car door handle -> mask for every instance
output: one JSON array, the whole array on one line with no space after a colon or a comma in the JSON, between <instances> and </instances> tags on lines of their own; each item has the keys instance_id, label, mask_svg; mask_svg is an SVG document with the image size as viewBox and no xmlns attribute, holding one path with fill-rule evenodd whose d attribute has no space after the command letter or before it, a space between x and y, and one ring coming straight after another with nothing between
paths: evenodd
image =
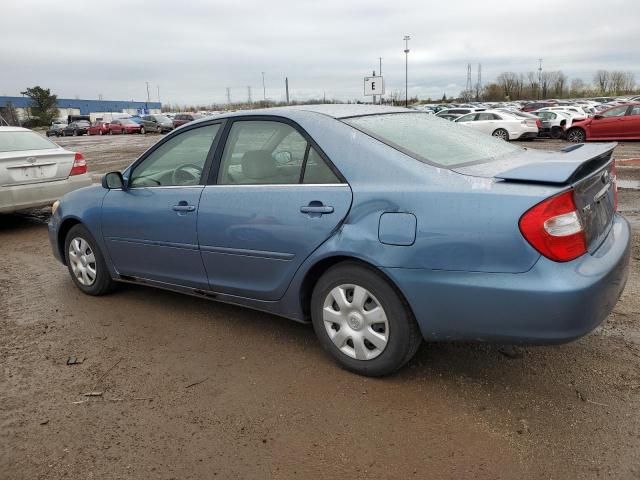
<instances>
[{"instance_id":1,"label":"car door handle","mask_svg":"<svg viewBox=\"0 0 640 480\"><path fill-rule=\"evenodd\" d=\"M196 207L192 205L189 205L185 202L181 202L177 205L175 205L171 208L175 211L180 212L191 212L195 211Z\"/></svg>"},{"instance_id":2,"label":"car door handle","mask_svg":"<svg viewBox=\"0 0 640 480\"><path fill-rule=\"evenodd\" d=\"M326 206L318 202L320 204L315 204L315 202L311 202L309 205L300 207L300 212L308 214L330 214L334 212L334 208L331 206Z\"/></svg>"}]
</instances>

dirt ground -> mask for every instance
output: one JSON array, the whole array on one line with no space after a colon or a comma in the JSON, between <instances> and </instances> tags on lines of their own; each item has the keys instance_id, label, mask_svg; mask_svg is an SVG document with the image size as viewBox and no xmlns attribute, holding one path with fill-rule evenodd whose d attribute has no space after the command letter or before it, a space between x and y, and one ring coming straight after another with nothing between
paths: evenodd
<instances>
[{"instance_id":1,"label":"dirt ground","mask_svg":"<svg viewBox=\"0 0 640 480\"><path fill-rule=\"evenodd\" d=\"M86 297L74 287L65 268L51 257L46 230L46 211L0 217L0 479L147 479L380 478L507 479L640 478L640 191L621 190L619 210L631 220L635 230L631 273L625 293L606 323L586 337L566 345L517 349L465 343L424 344L415 359L393 377L367 380L339 369L321 350L310 327L262 313L139 286L123 286L107 297ZM65 145L81 145L94 173L123 167L158 136L64 139ZM122 143L116 155L110 141Z\"/></svg>"}]
</instances>

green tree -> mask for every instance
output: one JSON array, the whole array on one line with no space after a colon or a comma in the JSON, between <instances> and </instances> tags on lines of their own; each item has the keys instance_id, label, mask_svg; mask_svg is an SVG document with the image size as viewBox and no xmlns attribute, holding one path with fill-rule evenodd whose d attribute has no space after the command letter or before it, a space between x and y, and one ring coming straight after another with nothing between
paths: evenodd
<instances>
[{"instance_id":1,"label":"green tree","mask_svg":"<svg viewBox=\"0 0 640 480\"><path fill-rule=\"evenodd\" d=\"M51 121L57 118L59 113L57 106L57 95L51 94L50 89L44 89L38 85L34 87L28 88L20 94L28 96L31 99L32 103L30 108L32 117L38 117L40 125L49 125Z\"/></svg>"}]
</instances>

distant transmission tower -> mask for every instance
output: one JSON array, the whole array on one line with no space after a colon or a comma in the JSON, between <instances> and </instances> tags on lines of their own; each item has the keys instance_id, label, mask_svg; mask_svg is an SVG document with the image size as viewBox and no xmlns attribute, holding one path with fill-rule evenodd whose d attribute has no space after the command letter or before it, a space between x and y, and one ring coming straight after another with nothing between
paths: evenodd
<instances>
[{"instance_id":1,"label":"distant transmission tower","mask_svg":"<svg viewBox=\"0 0 640 480\"><path fill-rule=\"evenodd\" d=\"M226 91L227 103L230 104L231 102L231 91L230 87L226 87Z\"/></svg>"},{"instance_id":2,"label":"distant transmission tower","mask_svg":"<svg viewBox=\"0 0 640 480\"><path fill-rule=\"evenodd\" d=\"M467 79L465 91L465 100L469 100L471 96L472 88L472 82L471 65L472 64L468 63L467 68Z\"/></svg>"},{"instance_id":3,"label":"distant transmission tower","mask_svg":"<svg viewBox=\"0 0 640 480\"><path fill-rule=\"evenodd\" d=\"M475 98L476 96L476 101L480 101L480 96L482 92L482 67L480 63L478 65L477 75L476 92Z\"/></svg>"},{"instance_id":4,"label":"distant transmission tower","mask_svg":"<svg viewBox=\"0 0 640 480\"><path fill-rule=\"evenodd\" d=\"M542 98L541 97L542 79L542 63L543 59L541 58L539 58L538 78L538 99Z\"/></svg>"},{"instance_id":5,"label":"distant transmission tower","mask_svg":"<svg viewBox=\"0 0 640 480\"><path fill-rule=\"evenodd\" d=\"M251 86L247 86L248 96L248 103L251 104L252 102L252 95Z\"/></svg>"}]
</instances>

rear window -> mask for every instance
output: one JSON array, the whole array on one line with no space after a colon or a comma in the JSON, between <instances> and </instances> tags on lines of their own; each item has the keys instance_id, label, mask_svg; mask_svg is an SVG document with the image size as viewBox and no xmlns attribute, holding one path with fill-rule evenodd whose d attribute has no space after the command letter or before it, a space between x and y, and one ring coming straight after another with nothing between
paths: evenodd
<instances>
[{"instance_id":1,"label":"rear window","mask_svg":"<svg viewBox=\"0 0 640 480\"><path fill-rule=\"evenodd\" d=\"M56 144L48 140L44 137L32 131L0 131L0 152L8 152L28 150L40 150L58 148Z\"/></svg>"},{"instance_id":2,"label":"rear window","mask_svg":"<svg viewBox=\"0 0 640 480\"><path fill-rule=\"evenodd\" d=\"M363 116L344 119L344 122L388 145L420 161L444 167L453 167L469 163L489 160L516 152L522 149L504 141L447 120L423 113L401 113Z\"/></svg>"}]
</instances>

